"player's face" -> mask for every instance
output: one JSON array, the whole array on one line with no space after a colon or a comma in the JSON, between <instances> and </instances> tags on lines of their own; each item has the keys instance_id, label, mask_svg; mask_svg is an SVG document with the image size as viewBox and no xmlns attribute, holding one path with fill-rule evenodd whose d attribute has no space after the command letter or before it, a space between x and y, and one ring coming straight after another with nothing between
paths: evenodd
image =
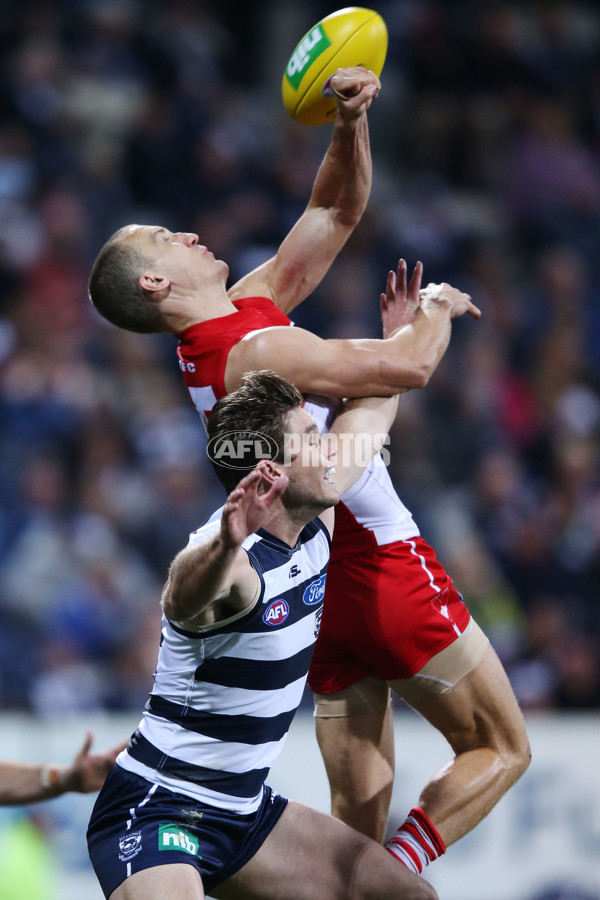
<instances>
[{"instance_id":1,"label":"player's face","mask_svg":"<svg viewBox=\"0 0 600 900\"><path fill-rule=\"evenodd\" d=\"M302 407L290 412L287 425L287 446L289 450L290 460L284 471L289 478L289 483L284 496L284 503L291 506L307 506L316 510L315 515L336 504L340 496L335 485L334 478L335 471L327 442L322 440L312 417Z\"/></svg>"},{"instance_id":2,"label":"player's face","mask_svg":"<svg viewBox=\"0 0 600 900\"><path fill-rule=\"evenodd\" d=\"M151 259L154 268L166 276L172 283L187 287L195 288L212 281L225 282L228 272L228 266L221 260L215 259L214 254L204 245L200 244L198 234L179 232L175 233L159 226L131 226L123 234L121 239L134 244L144 256Z\"/></svg>"}]
</instances>

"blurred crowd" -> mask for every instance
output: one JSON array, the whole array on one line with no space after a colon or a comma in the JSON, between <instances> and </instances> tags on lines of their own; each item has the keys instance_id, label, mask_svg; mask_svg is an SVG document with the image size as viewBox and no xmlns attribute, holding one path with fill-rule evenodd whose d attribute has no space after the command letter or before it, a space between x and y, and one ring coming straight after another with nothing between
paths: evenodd
<instances>
[{"instance_id":1,"label":"blurred crowd","mask_svg":"<svg viewBox=\"0 0 600 900\"><path fill-rule=\"evenodd\" d=\"M207 464L202 429L184 394L171 337L130 335L104 323L87 301L86 280L95 254L112 231L129 222L148 222L199 233L201 242L230 263L232 281L271 255L306 204L330 130L300 127L285 115L278 92L284 64L301 35L336 4L191 0L4 0L0 11L0 708L53 716L71 711L131 709L141 706L151 685L159 628L158 598L170 559L224 497ZM426 281L449 281L471 294L484 313L481 322L457 322L449 351L426 390L403 396L391 448L393 481L507 667L518 698L526 710L600 708L600 231L600 9L576 0L487 3L470 0L378 0L391 36L381 95L370 114L375 180L367 214L321 287L294 318L324 337L379 336L378 296L399 256L424 262Z\"/></svg>"}]
</instances>

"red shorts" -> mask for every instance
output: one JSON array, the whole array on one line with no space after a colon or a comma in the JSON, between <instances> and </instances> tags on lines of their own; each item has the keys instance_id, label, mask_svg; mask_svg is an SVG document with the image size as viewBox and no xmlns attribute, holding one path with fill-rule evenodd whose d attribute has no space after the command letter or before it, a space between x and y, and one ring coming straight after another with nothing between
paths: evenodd
<instances>
[{"instance_id":1,"label":"red shorts","mask_svg":"<svg viewBox=\"0 0 600 900\"><path fill-rule=\"evenodd\" d=\"M448 575L437 559L434 550L419 536L348 556L329 564L322 621L309 673L309 686L314 693L327 694L345 688L374 673L386 681L410 677L420 670L431 658L451 644L465 629L470 619L470 614Z\"/></svg>"}]
</instances>

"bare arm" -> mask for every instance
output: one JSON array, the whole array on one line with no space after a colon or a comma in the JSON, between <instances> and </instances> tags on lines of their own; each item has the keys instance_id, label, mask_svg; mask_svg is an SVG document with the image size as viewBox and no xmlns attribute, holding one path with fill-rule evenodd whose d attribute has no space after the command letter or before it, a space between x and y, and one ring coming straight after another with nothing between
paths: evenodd
<instances>
[{"instance_id":1,"label":"bare arm","mask_svg":"<svg viewBox=\"0 0 600 900\"><path fill-rule=\"evenodd\" d=\"M357 224L366 206L371 189L372 171L366 111L380 88L379 79L371 72L358 67L351 69L340 69L330 82L337 99L338 112L333 127L331 142L318 172L307 208L285 239L274 257L236 283L228 293L231 299L256 295L269 296L284 312L288 312L309 295L320 282Z\"/></svg>"},{"instance_id":2,"label":"bare arm","mask_svg":"<svg viewBox=\"0 0 600 900\"><path fill-rule=\"evenodd\" d=\"M166 617L176 622L194 622L198 625L216 621L249 605L255 597L258 584L258 576L241 547L242 542L268 519L273 501L283 492L288 480L283 475L263 493L259 492L262 478L260 463L229 495L222 514L220 531L217 535L180 552L171 564L168 579L163 589L162 606ZM219 602L229 611L218 615Z\"/></svg>"},{"instance_id":3,"label":"bare arm","mask_svg":"<svg viewBox=\"0 0 600 900\"><path fill-rule=\"evenodd\" d=\"M127 744L127 741L100 754L89 754L93 739L92 734L88 732L83 745L70 764L30 764L12 761L0 761L0 805L22 805L50 799L71 791L86 793L100 790L108 773L115 763L116 757Z\"/></svg>"},{"instance_id":4,"label":"bare arm","mask_svg":"<svg viewBox=\"0 0 600 900\"><path fill-rule=\"evenodd\" d=\"M331 426L330 438L336 447L335 462L335 481L338 492L342 494L358 480L371 460L388 441L390 428L395 418L398 406L398 395L390 398L365 398L345 401Z\"/></svg>"},{"instance_id":5,"label":"bare arm","mask_svg":"<svg viewBox=\"0 0 600 900\"><path fill-rule=\"evenodd\" d=\"M406 390L425 386L446 350L450 336L452 319L467 312L476 317L481 314L467 295L445 284L429 286L420 292L419 303L412 317L406 315L406 306L398 303L399 286L406 273L405 263L401 260L397 276L392 272L388 276L386 299L382 304L385 334L391 334L388 339L324 340L299 328L277 327L251 333L231 349L226 366L225 381L228 392L239 387L244 372L269 368L288 378L303 392L342 397L391 396Z\"/></svg>"},{"instance_id":6,"label":"bare arm","mask_svg":"<svg viewBox=\"0 0 600 900\"><path fill-rule=\"evenodd\" d=\"M327 437L331 445L332 456L335 461L335 480L338 491L342 494L358 480L373 457L389 441L389 430L397 412L398 399L398 395L389 398L371 397L343 401ZM421 283L423 268L418 262L408 285L405 260L400 260L397 272L389 271L385 289L380 298L383 336L387 338L413 323L421 302Z\"/></svg>"}]
</instances>

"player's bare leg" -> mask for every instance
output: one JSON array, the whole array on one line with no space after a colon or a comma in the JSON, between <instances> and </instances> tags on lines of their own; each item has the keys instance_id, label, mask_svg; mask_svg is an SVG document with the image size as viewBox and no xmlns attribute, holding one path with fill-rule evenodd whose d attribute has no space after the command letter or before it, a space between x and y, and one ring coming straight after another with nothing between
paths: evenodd
<instances>
[{"instance_id":1,"label":"player's bare leg","mask_svg":"<svg viewBox=\"0 0 600 900\"><path fill-rule=\"evenodd\" d=\"M445 736L457 756L433 776L421 793L419 804L434 825L447 846L458 840L472 829L492 808L529 766L530 750L522 715L505 672L493 648L488 647L478 665L455 685L451 692L419 698L411 697L410 704Z\"/></svg>"},{"instance_id":2,"label":"player's bare leg","mask_svg":"<svg viewBox=\"0 0 600 900\"><path fill-rule=\"evenodd\" d=\"M332 815L379 843L383 842L386 831L394 777L394 741L392 708L388 701L389 687L381 680L381 699L374 710L353 715L316 716L316 734L325 765L330 787ZM324 698L325 702L336 704L337 693Z\"/></svg>"},{"instance_id":3,"label":"player's bare leg","mask_svg":"<svg viewBox=\"0 0 600 900\"><path fill-rule=\"evenodd\" d=\"M205 895L203 890L200 875L192 865L174 864L152 867L133 874L119 885L111 894L109 900L167 900L171 898L179 900L205 900Z\"/></svg>"},{"instance_id":4,"label":"player's bare leg","mask_svg":"<svg viewBox=\"0 0 600 900\"><path fill-rule=\"evenodd\" d=\"M436 900L436 892L428 883L398 864L384 848L334 818L290 800L276 826L254 857L238 872L210 893L218 900L303 900L408 900Z\"/></svg>"}]
</instances>

